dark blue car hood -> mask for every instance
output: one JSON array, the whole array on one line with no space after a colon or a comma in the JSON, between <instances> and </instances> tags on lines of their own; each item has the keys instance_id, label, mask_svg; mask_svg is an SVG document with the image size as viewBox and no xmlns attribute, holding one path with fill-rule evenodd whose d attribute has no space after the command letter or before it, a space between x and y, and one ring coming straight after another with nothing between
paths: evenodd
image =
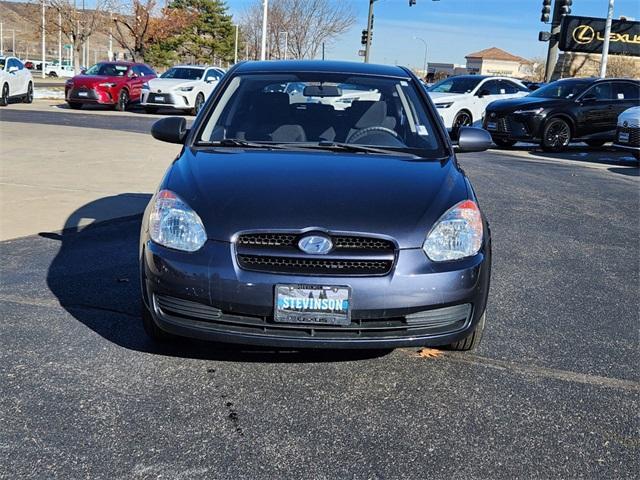
<instances>
[{"instance_id":1,"label":"dark blue car hood","mask_svg":"<svg viewBox=\"0 0 640 480\"><path fill-rule=\"evenodd\" d=\"M182 155L172 166L161 187L174 191L198 213L204 224L210 239L230 241L236 233L246 230L292 229L297 230L313 227L330 231L357 232L392 236L404 248L421 247L427 232L444 211L457 202L469 197L465 178L453 161L413 161L402 157L324 152L251 150L229 149L229 153L185 150Z\"/></svg>"}]
</instances>

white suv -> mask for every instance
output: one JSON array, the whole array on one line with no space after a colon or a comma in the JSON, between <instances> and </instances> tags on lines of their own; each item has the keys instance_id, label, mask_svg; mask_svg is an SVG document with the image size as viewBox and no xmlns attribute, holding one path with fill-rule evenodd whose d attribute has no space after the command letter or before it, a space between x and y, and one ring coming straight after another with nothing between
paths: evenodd
<instances>
[{"instance_id":1,"label":"white suv","mask_svg":"<svg viewBox=\"0 0 640 480\"><path fill-rule=\"evenodd\" d=\"M193 115L197 114L210 94L225 73L216 67L186 65L173 67L165 72L159 77L151 80L143 86L141 97L141 104L148 113L154 113L160 108L170 108L190 111Z\"/></svg>"},{"instance_id":2,"label":"white suv","mask_svg":"<svg viewBox=\"0 0 640 480\"><path fill-rule=\"evenodd\" d=\"M11 98L21 97L25 103L31 103L33 100L33 82L31 73L17 57L8 57L0 56L0 106L6 106Z\"/></svg>"},{"instance_id":3,"label":"white suv","mask_svg":"<svg viewBox=\"0 0 640 480\"><path fill-rule=\"evenodd\" d=\"M481 126L487 105L493 101L524 96L530 93L527 87L519 81L511 78L503 77L472 75L462 75L448 78L441 81L428 88L427 90L438 111L447 129L456 132L461 126Z\"/></svg>"}]
</instances>

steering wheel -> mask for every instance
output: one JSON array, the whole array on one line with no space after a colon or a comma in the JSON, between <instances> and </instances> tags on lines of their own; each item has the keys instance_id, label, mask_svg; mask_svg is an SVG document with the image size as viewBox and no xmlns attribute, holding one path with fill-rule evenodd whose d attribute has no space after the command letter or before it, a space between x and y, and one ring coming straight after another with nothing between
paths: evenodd
<instances>
[{"instance_id":1,"label":"steering wheel","mask_svg":"<svg viewBox=\"0 0 640 480\"><path fill-rule=\"evenodd\" d=\"M352 134L347 139L345 143L353 143L358 140L368 135L373 132L377 131L385 133L393 136L394 138L398 138L399 136L397 132L389 128L381 126L373 126L362 129L358 130Z\"/></svg>"}]
</instances>

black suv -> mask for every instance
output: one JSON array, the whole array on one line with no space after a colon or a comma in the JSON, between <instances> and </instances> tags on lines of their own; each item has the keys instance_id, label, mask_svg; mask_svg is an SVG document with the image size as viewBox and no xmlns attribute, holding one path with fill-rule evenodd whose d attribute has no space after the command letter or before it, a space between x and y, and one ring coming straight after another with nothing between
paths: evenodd
<instances>
[{"instance_id":1,"label":"black suv","mask_svg":"<svg viewBox=\"0 0 640 480\"><path fill-rule=\"evenodd\" d=\"M615 139L616 124L618 115L628 108L638 105L640 98L640 84L639 80L625 79L576 78L559 80L543 87L524 97L492 102L486 109L483 127L490 132L496 145L504 147L512 146L518 141L539 142L545 151L562 151L571 141L583 141L592 146L600 146Z\"/></svg>"}]
</instances>

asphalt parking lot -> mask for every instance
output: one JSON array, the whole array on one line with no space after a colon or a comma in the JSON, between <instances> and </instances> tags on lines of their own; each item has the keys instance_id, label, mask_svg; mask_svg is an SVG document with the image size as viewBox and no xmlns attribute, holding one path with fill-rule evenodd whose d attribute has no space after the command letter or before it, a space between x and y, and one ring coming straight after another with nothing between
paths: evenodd
<instances>
[{"instance_id":1,"label":"asphalt parking lot","mask_svg":"<svg viewBox=\"0 0 640 480\"><path fill-rule=\"evenodd\" d=\"M576 147L563 155L547 155L521 146L511 150L459 155L460 162L473 183L492 228L494 262L485 336L480 349L473 353L428 351L419 356L416 349L357 352L274 351L185 341L170 347L158 347L145 338L139 318L137 247L140 217L125 208L120 198L129 194L148 199L153 190L95 193L91 199L67 214L63 230L36 230L29 235L0 242L0 378L0 478L314 478L637 478L640 474L638 308L640 288L639 225L640 193L637 162L613 150ZM0 132L19 122L76 129L139 133L147 130L154 117L138 113L65 112L42 102L38 108L19 105L0 111ZM109 221L90 223L106 210L111 212Z\"/></svg>"}]
</instances>

